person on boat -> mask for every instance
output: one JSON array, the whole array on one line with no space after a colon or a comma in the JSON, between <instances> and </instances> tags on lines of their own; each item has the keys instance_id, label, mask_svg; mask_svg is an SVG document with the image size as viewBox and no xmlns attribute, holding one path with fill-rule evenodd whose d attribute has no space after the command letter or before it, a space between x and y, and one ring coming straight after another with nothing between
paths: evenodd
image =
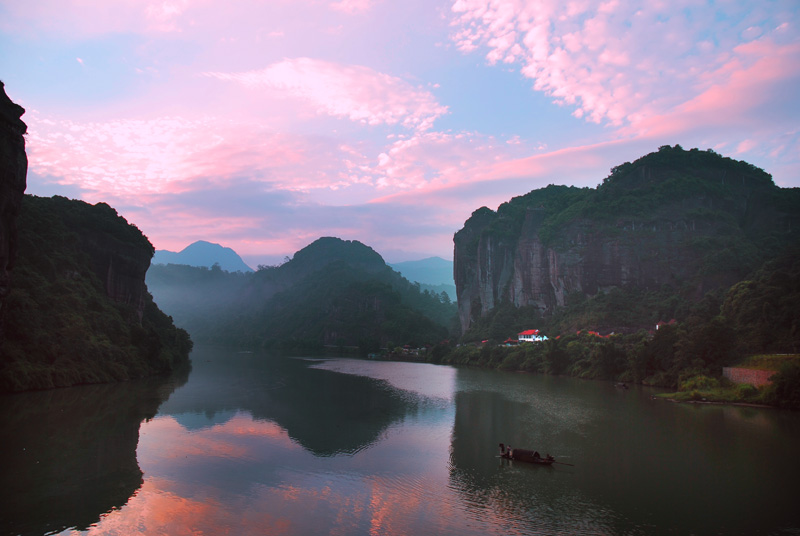
<instances>
[{"instance_id":1,"label":"person on boat","mask_svg":"<svg viewBox=\"0 0 800 536\"><path fill-rule=\"evenodd\" d=\"M502 443L499 444L500 452L500 457L505 458L510 458L510 450L511 452L510 445L508 448Z\"/></svg>"}]
</instances>

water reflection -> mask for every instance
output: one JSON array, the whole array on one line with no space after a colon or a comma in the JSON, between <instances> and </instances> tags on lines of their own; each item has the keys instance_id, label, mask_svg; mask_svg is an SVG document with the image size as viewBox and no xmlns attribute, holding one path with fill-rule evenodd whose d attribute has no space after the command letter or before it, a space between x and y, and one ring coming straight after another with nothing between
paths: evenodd
<instances>
[{"instance_id":1,"label":"water reflection","mask_svg":"<svg viewBox=\"0 0 800 536\"><path fill-rule=\"evenodd\" d=\"M110 394L70 411L76 422L61 424L52 409L4 423L24 431L24 422L39 427L41 448L72 442L82 445L83 437L104 429L124 439L93 442L73 461L49 452L51 469L35 478L67 484L31 481L19 485L4 475L4 495L17 490L32 496L29 519L42 517L22 532L33 534L75 525L80 529L64 534L290 534L437 534L465 536L495 534L776 534L800 529L794 490L800 471L793 457L800 440L800 421L796 414L739 408L678 406L650 400L648 391L635 388L623 393L606 383L411 364L349 360L307 361L200 348L193 353L193 377L155 411L163 396L140 393L147 411L130 407ZM538 467L495 458L499 441L546 452L576 466ZM69 479L83 473L94 479L94 470L104 482L92 485L107 496L82 516ZM109 403L130 416L113 423ZM138 430L136 460L130 455ZM71 404L53 400L59 410ZM67 464L61 476L54 465Z\"/></svg>"},{"instance_id":2,"label":"water reflection","mask_svg":"<svg viewBox=\"0 0 800 536\"><path fill-rule=\"evenodd\" d=\"M241 410L248 413L253 419L277 423L292 439L317 456L351 455L374 443L387 428L413 410L418 401L390 387L386 382L360 375L340 374L314 366L312 361L259 354L239 353L217 348L201 347L192 353L194 368L191 383L162 407L160 413L172 415L189 429L221 424Z\"/></svg>"},{"instance_id":3,"label":"water reflection","mask_svg":"<svg viewBox=\"0 0 800 536\"><path fill-rule=\"evenodd\" d=\"M0 474L0 507L1 531L5 534L44 534L70 527L85 528L96 522L102 514L124 505L143 483L143 476L136 458L140 422L154 417L159 406L177 386L186 381L189 371L188 367L171 378L159 378L108 385L87 386L11 395L0 397L0 454L4 467Z\"/></svg>"},{"instance_id":4,"label":"water reflection","mask_svg":"<svg viewBox=\"0 0 800 536\"><path fill-rule=\"evenodd\" d=\"M649 399L650 392L639 388L621 393L606 383L521 375L495 375L481 371L459 371L452 444L450 484L468 503L490 509L511 532L634 534L714 533L731 534L774 534L779 528L800 526L793 489L800 475L800 464L792 462L800 437L798 416L787 412L736 407L677 405ZM557 459L575 464L575 468L560 466L544 467L487 458L487 452L496 453L498 441L554 454Z\"/></svg>"}]
</instances>

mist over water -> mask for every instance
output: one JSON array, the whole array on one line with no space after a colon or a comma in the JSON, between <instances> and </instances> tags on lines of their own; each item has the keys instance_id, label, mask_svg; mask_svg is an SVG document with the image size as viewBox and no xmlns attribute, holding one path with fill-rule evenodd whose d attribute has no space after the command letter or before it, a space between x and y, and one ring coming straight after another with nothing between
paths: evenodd
<instances>
[{"instance_id":1,"label":"mist over water","mask_svg":"<svg viewBox=\"0 0 800 536\"><path fill-rule=\"evenodd\" d=\"M651 399L649 389L617 390L609 383L418 364L339 359L298 359L199 347L192 354L193 371L185 383L136 383L2 397L3 515L2 534L528 534L786 534L800 532L795 490L800 474L794 455L800 442L800 415L783 411L733 407L677 405ZM498 442L548 452L567 465L540 467L496 458Z\"/></svg>"}]
</instances>

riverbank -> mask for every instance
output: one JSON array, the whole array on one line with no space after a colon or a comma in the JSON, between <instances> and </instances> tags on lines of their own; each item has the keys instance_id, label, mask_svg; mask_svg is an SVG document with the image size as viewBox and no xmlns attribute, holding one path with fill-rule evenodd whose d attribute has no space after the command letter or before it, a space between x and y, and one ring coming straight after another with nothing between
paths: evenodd
<instances>
[{"instance_id":1,"label":"riverbank","mask_svg":"<svg viewBox=\"0 0 800 536\"><path fill-rule=\"evenodd\" d=\"M526 343L518 346L470 345L451 346L442 344L428 349L421 349L412 355L404 352L391 352L380 357L384 359L420 362L572 377L666 388L676 390L659 396L678 402L703 402L723 404L739 404L800 409L800 354L766 354L750 356L735 366L774 371L772 384L760 387L747 384L736 384L721 376L721 367L674 366L668 370L657 370L657 361L644 359L648 354L637 347L638 336L621 336L600 340L580 334L542 343Z\"/></svg>"},{"instance_id":2,"label":"riverbank","mask_svg":"<svg viewBox=\"0 0 800 536\"><path fill-rule=\"evenodd\" d=\"M767 371L770 375L767 383L760 385L732 381L725 377L718 378L699 375L691 377L680 383L678 392L662 394L658 397L678 402L741 405L764 407L788 407L799 410L798 402L797 383L800 379L800 354L764 354L749 356L735 366L739 370Z\"/></svg>"}]
</instances>

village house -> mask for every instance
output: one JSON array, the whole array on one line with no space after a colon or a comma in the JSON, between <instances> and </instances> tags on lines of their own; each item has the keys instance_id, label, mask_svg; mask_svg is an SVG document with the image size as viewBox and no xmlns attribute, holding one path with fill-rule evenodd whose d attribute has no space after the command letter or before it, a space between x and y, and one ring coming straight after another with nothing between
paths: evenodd
<instances>
[{"instance_id":1,"label":"village house","mask_svg":"<svg viewBox=\"0 0 800 536\"><path fill-rule=\"evenodd\" d=\"M533 329L531 330L526 330L518 334L518 340L520 343L525 342L539 342L549 339L544 335L537 329Z\"/></svg>"}]
</instances>

